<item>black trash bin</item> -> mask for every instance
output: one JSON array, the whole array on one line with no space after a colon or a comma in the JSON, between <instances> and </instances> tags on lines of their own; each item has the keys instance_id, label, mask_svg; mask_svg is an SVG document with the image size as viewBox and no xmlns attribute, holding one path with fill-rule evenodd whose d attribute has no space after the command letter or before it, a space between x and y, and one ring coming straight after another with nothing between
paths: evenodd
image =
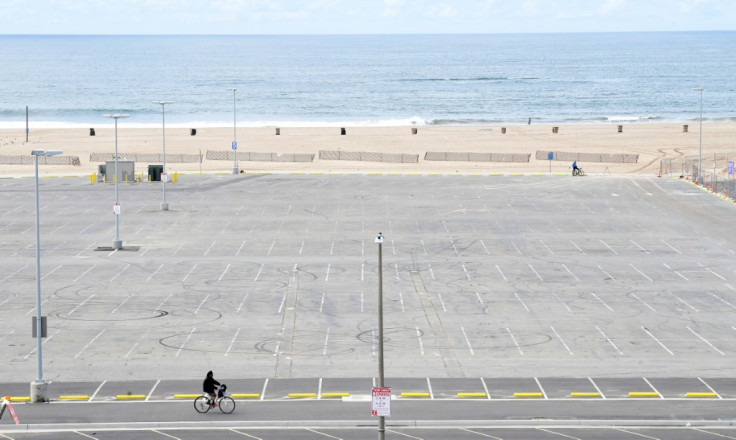
<instances>
[{"instance_id":1,"label":"black trash bin","mask_svg":"<svg viewBox=\"0 0 736 440\"><path fill-rule=\"evenodd\" d=\"M148 168L148 173L149 181L161 181L161 175L163 172L163 165L149 165Z\"/></svg>"}]
</instances>

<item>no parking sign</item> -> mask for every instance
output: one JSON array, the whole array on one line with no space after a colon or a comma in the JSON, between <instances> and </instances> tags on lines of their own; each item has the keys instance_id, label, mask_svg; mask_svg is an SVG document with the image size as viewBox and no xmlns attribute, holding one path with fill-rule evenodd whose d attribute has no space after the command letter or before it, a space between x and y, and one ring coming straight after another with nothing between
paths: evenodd
<instances>
[{"instance_id":1,"label":"no parking sign","mask_svg":"<svg viewBox=\"0 0 736 440\"><path fill-rule=\"evenodd\" d=\"M384 387L373 387L372 390L372 408L371 412L372 416L379 416L390 417L390 410L391 392L390 388Z\"/></svg>"}]
</instances>

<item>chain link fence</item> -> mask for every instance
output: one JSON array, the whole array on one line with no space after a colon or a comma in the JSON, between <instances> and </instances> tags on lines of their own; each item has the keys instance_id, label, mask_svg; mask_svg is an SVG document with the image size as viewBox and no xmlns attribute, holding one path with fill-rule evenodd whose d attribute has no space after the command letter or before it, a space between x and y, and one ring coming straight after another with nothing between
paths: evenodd
<instances>
[{"instance_id":1,"label":"chain link fence","mask_svg":"<svg viewBox=\"0 0 736 440\"><path fill-rule=\"evenodd\" d=\"M335 160L358 161L380 162L395 163L418 163L418 154L412 154L385 153L369 152L361 152L332 150L319 150L319 160Z\"/></svg>"},{"instance_id":2,"label":"chain link fence","mask_svg":"<svg viewBox=\"0 0 736 440\"><path fill-rule=\"evenodd\" d=\"M246 152L238 152L237 157L238 161L278 162L313 162L315 154L271 153ZM225 160L232 161L235 159L235 155L233 151L216 151L208 150L206 154L206 160Z\"/></svg>"},{"instance_id":3,"label":"chain link fence","mask_svg":"<svg viewBox=\"0 0 736 440\"><path fill-rule=\"evenodd\" d=\"M624 163L638 163L639 155L637 154L618 154L596 153L564 152L556 151L536 151L535 158L537 160L550 160L549 155L552 154L552 160L566 161L570 162L574 161L587 162Z\"/></svg>"},{"instance_id":4,"label":"chain link fence","mask_svg":"<svg viewBox=\"0 0 736 440\"><path fill-rule=\"evenodd\" d=\"M123 155L118 154L118 160L131 160L135 162L150 163L163 163L163 154L159 153L127 153ZM166 163L195 163L200 162L200 154L166 153ZM115 161L115 153L90 153L90 162L98 162Z\"/></svg>"},{"instance_id":5,"label":"chain link fence","mask_svg":"<svg viewBox=\"0 0 736 440\"><path fill-rule=\"evenodd\" d=\"M718 194L722 194L732 200L736 200L736 181L734 173L734 161L736 161L736 153L714 153L703 155L692 155L660 160L660 168L659 175L664 176L678 176L694 182ZM702 163L702 173L698 176L698 168Z\"/></svg>"},{"instance_id":6,"label":"chain link fence","mask_svg":"<svg viewBox=\"0 0 736 440\"><path fill-rule=\"evenodd\" d=\"M54 156L39 156L38 161L39 165L63 165L80 166L81 164L78 156L63 155L56 155ZM0 164L7 165L31 165L35 164L35 159L33 155L0 155Z\"/></svg>"},{"instance_id":7,"label":"chain link fence","mask_svg":"<svg viewBox=\"0 0 736 440\"><path fill-rule=\"evenodd\" d=\"M531 154L523 153L488 153L466 152L426 152L424 158L425 161L458 161L481 162L529 162L530 160Z\"/></svg>"}]
</instances>

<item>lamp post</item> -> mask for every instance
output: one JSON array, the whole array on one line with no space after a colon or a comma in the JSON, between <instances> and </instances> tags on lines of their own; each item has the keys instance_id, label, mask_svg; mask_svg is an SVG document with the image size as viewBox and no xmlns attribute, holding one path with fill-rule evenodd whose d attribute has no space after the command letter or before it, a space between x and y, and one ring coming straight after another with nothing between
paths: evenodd
<instances>
[{"instance_id":1,"label":"lamp post","mask_svg":"<svg viewBox=\"0 0 736 440\"><path fill-rule=\"evenodd\" d=\"M174 103L171 101L166 101L162 100L160 101L153 101L153 103L161 105L162 111L162 140L163 162L163 173L166 174L166 160L165 137L165 105ZM163 198L160 207L161 211L168 211L169 206L166 200L166 185L168 178L168 174L166 178L162 178L163 188Z\"/></svg>"},{"instance_id":2,"label":"lamp post","mask_svg":"<svg viewBox=\"0 0 736 440\"><path fill-rule=\"evenodd\" d=\"M48 400L46 397L46 384L43 379L42 358L42 339L43 333L41 305L41 287L40 264L40 226L39 203L38 156L51 156L61 154L63 151L55 150L32 150L31 153L35 158L35 206L36 258L36 326L35 328L37 340L37 375L36 380L31 383L30 388L31 400L34 402L43 402Z\"/></svg>"},{"instance_id":3,"label":"lamp post","mask_svg":"<svg viewBox=\"0 0 736 440\"><path fill-rule=\"evenodd\" d=\"M701 186L703 180L701 176L702 164L702 124L703 102L703 93L704 87L696 87L691 90L700 92L700 111L699 134L699 153L698 170L697 181Z\"/></svg>"},{"instance_id":4,"label":"lamp post","mask_svg":"<svg viewBox=\"0 0 736 440\"><path fill-rule=\"evenodd\" d=\"M115 160L114 175L115 198L114 213L115 213L116 233L112 248L116 250L122 249L122 241L119 237L119 226L121 211L120 210L118 184L118 139L117 135L118 119L126 118L130 116L126 114L107 114L102 116L114 119L115 151L114 162Z\"/></svg>"},{"instance_id":5,"label":"lamp post","mask_svg":"<svg viewBox=\"0 0 736 440\"><path fill-rule=\"evenodd\" d=\"M232 147L234 154L234 159L232 171L232 174L239 174L237 163L237 151L236 128L236 96L237 88L229 88L226 90L233 91L233 140Z\"/></svg>"},{"instance_id":6,"label":"lamp post","mask_svg":"<svg viewBox=\"0 0 736 440\"><path fill-rule=\"evenodd\" d=\"M384 239L383 235L379 232L374 241L378 244L378 387L384 388L384 373L383 320L383 312L382 265L382 246ZM383 440L385 437L385 416L380 416L379 419L378 436L379 440Z\"/></svg>"}]
</instances>

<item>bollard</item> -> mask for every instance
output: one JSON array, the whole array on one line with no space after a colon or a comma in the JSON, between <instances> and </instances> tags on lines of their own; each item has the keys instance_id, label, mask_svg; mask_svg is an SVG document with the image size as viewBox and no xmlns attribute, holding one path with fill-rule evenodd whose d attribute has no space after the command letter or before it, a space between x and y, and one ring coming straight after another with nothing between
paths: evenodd
<instances>
[{"instance_id":1,"label":"bollard","mask_svg":"<svg viewBox=\"0 0 736 440\"><path fill-rule=\"evenodd\" d=\"M341 128L341 135L346 135L346 130L345 128Z\"/></svg>"},{"instance_id":2,"label":"bollard","mask_svg":"<svg viewBox=\"0 0 736 440\"><path fill-rule=\"evenodd\" d=\"M416 135L418 131L418 129L416 128L412 128L411 131L413 135Z\"/></svg>"},{"instance_id":3,"label":"bollard","mask_svg":"<svg viewBox=\"0 0 736 440\"><path fill-rule=\"evenodd\" d=\"M623 129L623 125L618 125L618 133L622 133Z\"/></svg>"},{"instance_id":4,"label":"bollard","mask_svg":"<svg viewBox=\"0 0 736 440\"><path fill-rule=\"evenodd\" d=\"M686 124L684 125L683 126L683 133L687 133L688 131L688 125Z\"/></svg>"},{"instance_id":5,"label":"bollard","mask_svg":"<svg viewBox=\"0 0 736 440\"><path fill-rule=\"evenodd\" d=\"M506 127L501 127L501 132L502 134L506 134Z\"/></svg>"},{"instance_id":6,"label":"bollard","mask_svg":"<svg viewBox=\"0 0 736 440\"><path fill-rule=\"evenodd\" d=\"M95 136L95 130L94 128L90 128L89 131L89 135L91 136Z\"/></svg>"},{"instance_id":7,"label":"bollard","mask_svg":"<svg viewBox=\"0 0 736 440\"><path fill-rule=\"evenodd\" d=\"M275 135L280 135L280 128L275 128Z\"/></svg>"},{"instance_id":8,"label":"bollard","mask_svg":"<svg viewBox=\"0 0 736 440\"><path fill-rule=\"evenodd\" d=\"M193 136L195 136L197 132L198 131L194 128L193 127L190 131L190 135Z\"/></svg>"},{"instance_id":9,"label":"bollard","mask_svg":"<svg viewBox=\"0 0 736 440\"><path fill-rule=\"evenodd\" d=\"M556 134L557 132L558 134L559 127L557 126L553 126L552 128L552 132Z\"/></svg>"}]
</instances>

